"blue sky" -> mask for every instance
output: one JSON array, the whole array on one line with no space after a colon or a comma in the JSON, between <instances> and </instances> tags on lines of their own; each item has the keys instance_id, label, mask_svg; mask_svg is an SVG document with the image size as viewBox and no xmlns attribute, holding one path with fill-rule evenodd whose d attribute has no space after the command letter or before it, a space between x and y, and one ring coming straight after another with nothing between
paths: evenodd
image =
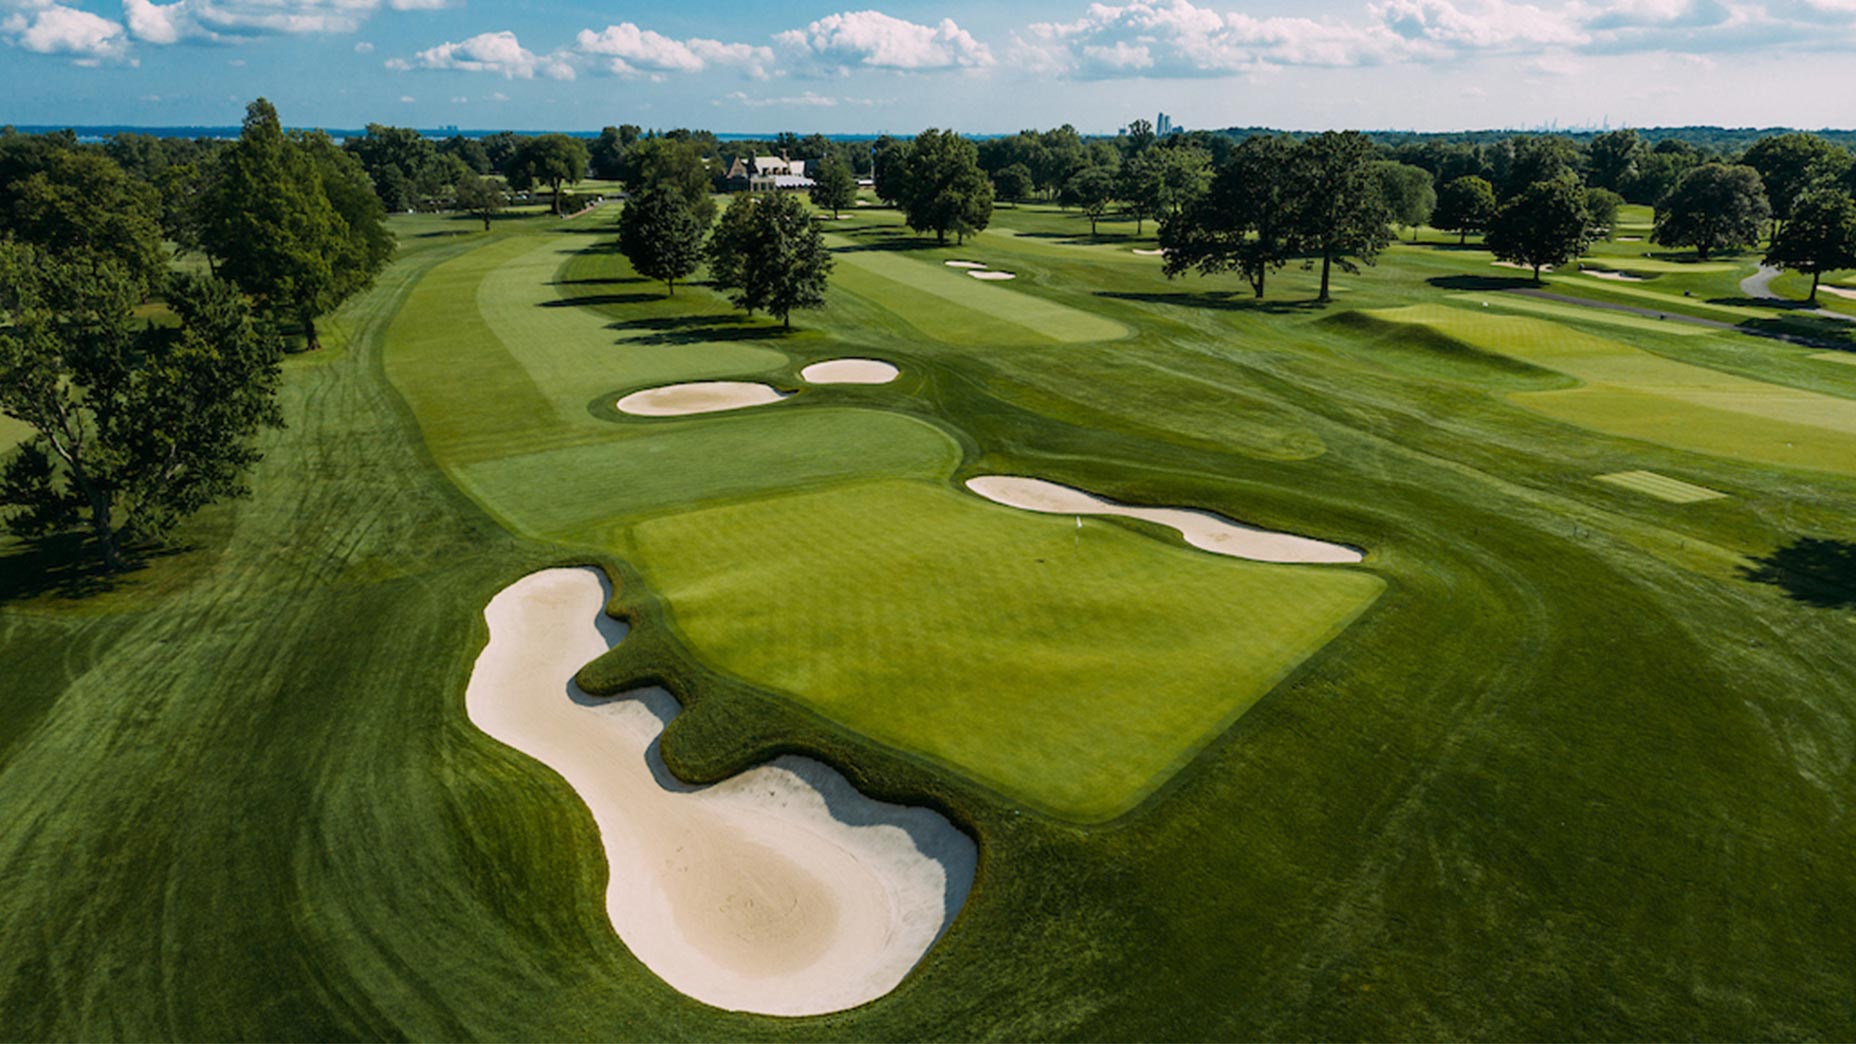
<instances>
[{"instance_id":1,"label":"blue sky","mask_svg":"<svg viewBox=\"0 0 1856 1044\"><path fill-rule=\"evenodd\" d=\"M931 124L984 133L1066 123L1102 132L1163 109L1187 126L1417 128L1682 124L1856 126L1856 0L1583 0L1525 3L1502 0L1112 0L892 2L872 9L835 3L531 3L518 0L0 0L0 123L235 124L250 97L270 96L289 124L352 127L372 121L421 126L591 129L617 122L741 131L913 132Z\"/></svg>"}]
</instances>

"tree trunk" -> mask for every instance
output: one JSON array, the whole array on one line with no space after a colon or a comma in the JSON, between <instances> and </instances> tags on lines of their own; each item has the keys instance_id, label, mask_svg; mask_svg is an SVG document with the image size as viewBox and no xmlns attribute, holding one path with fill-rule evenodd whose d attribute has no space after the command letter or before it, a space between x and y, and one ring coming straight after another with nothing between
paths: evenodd
<instances>
[{"instance_id":1,"label":"tree trunk","mask_svg":"<svg viewBox=\"0 0 1856 1044\"><path fill-rule=\"evenodd\" d=\"M1092 238L1097 238L1097 219L1091 217L1091 234Z\"/></svg>"},{"instance_id":2,"label":"tree trunk","mask_svg":"<svg viewBox=\"0 0 1856 1044\"><path fill-rule=\"evenodd\" d=\"M303 315L302 320L305 331L307 351L319 351L321 346L313 315Z\"/></svg>"},{"instance_id":3,"label":"tree trunk","mask_svg":"<svg viewBox=\"0 0 1856 1044\"><path fill-rule=\"evenodd\" d=\"M790 316L790 312L782 313L782 324L784 329L791 329Z\"/></svg>"},{"instance_id":4,"label":"tree trunk","mask_svg":"<svg viewBox=\"0 0 1856 1044\"><path fill-rule=\"evenodd\" d=\"M1466 245L1467 231L1466 229L1460 232L1459 246Z\"/></svg>"},{"instance_id":5,"label":"tree trunk","mask_svg":"<svg viewBox=\"0 0 1856 1044\"><path fill-rule=\"evenodd\" d=\"M674 279L666 279L667 297L674 297L675 293L674 288Z\"/></svg>"},{"instance_id":6,"label":"tree trunk","mask_svg":"<svg viewBox=\"0 0 1856 1044\"><path fill-rule=\"evenodd\" d=\"M557 217L562 217L561 196L562 179L555 179L553 182L553 214Z\"/></svg>"},{"instance_id":7,"label":"tree trunk","mask_svg":"<svg viewBox=\"0 0 1856 1044\"><path fill-rule=\"evenodd\" d=\"M120 549L112 522L112 501L108 492L94 488L89 482L83 482L84 492L91 506L91 527L106 568L112 572L120 572L126 569L128 564Z\"/></svg>"},{"instance_id":8,"label":"tree trunk","mask_svg":"<svg viewBox=\"0 0 1856 1044\"><path fill-rule=\"evenodd\" d=\"M481 215L483 223L483 230L487 233L491 231L491 220L489 214Z\"/></svg>"},{"instance_id":9,"label":"tree trunk","mask_svg":"<svg viewBox=\"0 0 1856 1044\"><path fill-rule=\"evenodd\" d=\"M1542 282L1540 272L1541 274L1541 265L1537 262L1533 264L1533 282L1538 285Z\"/></svg>"},{"instance_id":10,"label":"tree trunk","mask_svg":"<svg viewBox=\"0 0 1856 1044\"><path fill-rule=\"evenodd\" d=\"M1821 272L1814 271L1811 289L1808 299L1808 303L1813 306L1817 305L1818 288Z\"/></svg>"},{"instance_id":11,"label":"tree trunk","mask_svg":"<svg viewBox=\"0 0 1856 1044\"><path fill-rule=\"evenodd\" d=\"M1317 301L1324 303L1330 301L1330 279L1331 255L1324 252L1322 260L1320 287Z\"/></svg>"}]
</instances>

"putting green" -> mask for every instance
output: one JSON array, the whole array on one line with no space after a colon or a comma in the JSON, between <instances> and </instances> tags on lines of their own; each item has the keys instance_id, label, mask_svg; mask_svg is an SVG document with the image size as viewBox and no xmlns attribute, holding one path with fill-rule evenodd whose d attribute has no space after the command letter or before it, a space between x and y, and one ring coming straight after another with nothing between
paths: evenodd
<instances>
[{"instance_id":1,"label":"putting green","mask_svg":"<svg viewBox=\"0 0 1856 1044\"><path fill-rule=\"evenodd\" d=\"M848 292L882 307L925 335L944 343L966 345L1077 343L1117 339L1129 332L1118 322L1006 285L989 284L933 260L919 260L894 250L853 248L837 250L832 290ZM841 248L848 242L834 235L827 238Z\"/></svg>"},{"instance_id":2,"label":"putting green","mask_svg":"<svg viewBox=\"0 0 1856 1044\"><path fill-rule=\"evenodd\" d=\"M935 483L885 480L707 509L645 521L635 532L640 562L654 589L666 596L676 627L706 661L790 696L873 738L947 763L1030 806L1074 820L1102 821L1128 810L1364 610L1384 587L1374 575L1332 566L1269 566L1210 555L1106 521L1044 516L997 506Z\"/></svg>"},{"instance_id":3,"label":"putting green","mask_svg":"<svg viewBox=\"0 0 1856 1044\"><path fill-rule=\"evenodd\" d=\"M1546 415L1600 431L1718 456L1779 465L1856 474L1856 401L1770 384L1687 364L1538 319L1436 305L1417 305L1368 313L1383 320L1423 326L1466 343L1565 373L1585 383L1575 389L1510 393L1511 400Z\"/></svg>"}]
</instances>

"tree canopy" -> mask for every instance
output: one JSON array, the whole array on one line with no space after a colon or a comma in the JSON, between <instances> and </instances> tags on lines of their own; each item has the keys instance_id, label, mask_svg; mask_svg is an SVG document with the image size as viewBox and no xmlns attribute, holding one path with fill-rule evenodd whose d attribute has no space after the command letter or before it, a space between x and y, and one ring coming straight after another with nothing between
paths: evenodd
<instances>
[{"instance_id":1,"label":"tree canopy","mask_svg":"<svg viewBox=\"0 0 1856 1044\"><path fill-rule=\"evenodd\" d=\"M777 193L763 193L737 197L724 212L709 242L710 276L717 287L727 291L733 304L751 313L763 309L791 327L791 311L823 307L833 260L807 208L794 196Z\"/></svg>"},{"instance_id":2,"label":"tree canopy","mask_svg":"<svg viewBox=\"0 0 1856 1044\"><path fill-rule=\"evenodd\" d=\"M954 131L929 128L915 139L905 156L898 202L910 227L919 232L933 232L941 243L951 231L960 239L983 230L990 221L993 205L993 186L978 165L976 145Z\"/></svg>"},{"instance_id":3,"label":"tree canopy","mask_svg":"<svg viewBox=\"0 0 1856 1044\"><path fill-rule=\"evenodd\" d=\"M1432 221L1440 229L1459 232L1459 243L1466 242L1468 234L1485 232L1498 212L1498 204L1492 185L1480 176L1466 175L1450 181L1439 194Z\"/></svg>"},{"instance_id":4,"label":"tree canopy","mask_svg":"<svg viewBox=\"0 0 1856 1044\"><path fill-rule=\"evenodd\" d=\"M1775 235L1764 261L1766 265L1788 269L1811 275L1812 284L1809 301L1815 305L1821 276L1826 272L1856 268L1856 202L1847 194L1828 187L1801 194L1794 202L1790 217Z\"/></svg>"},{"instance_id":5,"label":"tree canopy","mask_svg":"<svg viewBox=\"0 0 1856 1044\"><path fill-rule=\"evenodd\" d=\"M852 205L856 199L857 185L855 176L848 165L834 155L821 160L814 172L814 185L810 193L813 204L822 209L829 209L835 218L839 216L841 210Z\"/></svg>"},{"instance_id":6,"label":"tree canopy","mask_svg":"<svg viewBox=\"0 0 1856 1044\"><path fill-rule=\"evenodd\" d=\"M619 222L619 247L639 274L665 283L667 295L673 295L676 281L692 275L702 264L708 223L698 209L692 206L673 185L663 184L650 187L626 203Z\"/></svg>"},{"instance_id":7,"label":"tree canopy","mask_svg":"<svg viewBox=\"0 0 1856 1044\"><path fill-rule=\"evenodd\" d=\"M1355 130L1314 135L1299 145L1293 177L1297 177L1296 238L1304 252L1321 263L1319 301L1330 301L1330 269L1335 266L1350 274L1359 271L1359 261L1369 264L1391 242L1391 216L1370 163L1375 151L1370 139Z\"/></svg>"},{"instance_id":8,"label":"tree canopy","mask_svg":"<svg viewBox=\"0 0 1856 1044\"><path fill-rule=\"evenodd\" d=\"M1592 222L1586 205L1585 190L1569 170L1550 180L1537 182L1503 204L1488 229L1484 244L1499 259L1531 268L1537 284L1543 267L1564 265L1581 254L1591 240Z\"/></svg>"},{"instance_id":9,"label":"tree canopy","mask_svg":"<svg viewBox=\"0 0 1856 1044\"><path fill-rule=\"evenodd\" d=\"M557 217L562 215L562 189L564 185L577 183L584 178L590 162L586 146L577 139L564 134L554 133L541 135L524 140L510 158L505 169L505 175L510 186L520 192L540 183L549 186L552 194L552 211Z\"/></svg>"},{"instance_id":10,"label":"tree canopy","mask_svg":"<svg viewBox=\"0 0 1856 1044\"><path fill-rule=\"evenodd\" d=\"M1759 173L1752 167L1709 163L1692 168L1681 176L1667 198L1658 205L1651 241L1663 246L1693 246L1700 260L1707 260L1714 252L1748 247L1759 241L1771 211Z\"/></svg>"},{"instance_id":11,"label":"tree canopy","mask_svg":"<svg viewBox=\"0 0 1856 1044\"><path fill-rule=\"evenodd\" d=\"M1205 274L1236 270L1244 277L1259 299L1264 296L1268 276L1299 254L1299 232L1297 213L1300 204L1296 176L1296 157L1300 146L1287 136L1254 136L1241 143L1215 177L1207 193L1162 222L1160 236L1168 278L1196 269Z\"/></svg>"}]
</instances>

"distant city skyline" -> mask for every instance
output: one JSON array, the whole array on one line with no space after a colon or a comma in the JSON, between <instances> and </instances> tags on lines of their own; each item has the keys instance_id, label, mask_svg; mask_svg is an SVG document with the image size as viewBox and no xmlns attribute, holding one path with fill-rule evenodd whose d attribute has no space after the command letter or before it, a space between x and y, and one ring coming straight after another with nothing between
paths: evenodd
<instances>
[{"instance_id":1,"label":"distant city skyline","mask_svg":"<svg viewBox=\"0 0 1856 1044\"><path fill-rule=\"evenodd\" d=\"M618 122L739 132L911 133L931 124L985 134L1069 122L1088 133L1108 133L1152 112L1186 127L1456 129L1681 125L1855 127L1856 0L1589 0L1541 5L1495 0L1323 0L1234 3L1152 0L1113 4L1047 0L1018 4L895 2L871 11L820 5L633 4L532 6L500 0L121 0L0 0L0 122L24 124L228 125L253 96L271 97L289 124L355 127L372 121L426 127L591 129Z\"/></svg>"}]
</instances>

